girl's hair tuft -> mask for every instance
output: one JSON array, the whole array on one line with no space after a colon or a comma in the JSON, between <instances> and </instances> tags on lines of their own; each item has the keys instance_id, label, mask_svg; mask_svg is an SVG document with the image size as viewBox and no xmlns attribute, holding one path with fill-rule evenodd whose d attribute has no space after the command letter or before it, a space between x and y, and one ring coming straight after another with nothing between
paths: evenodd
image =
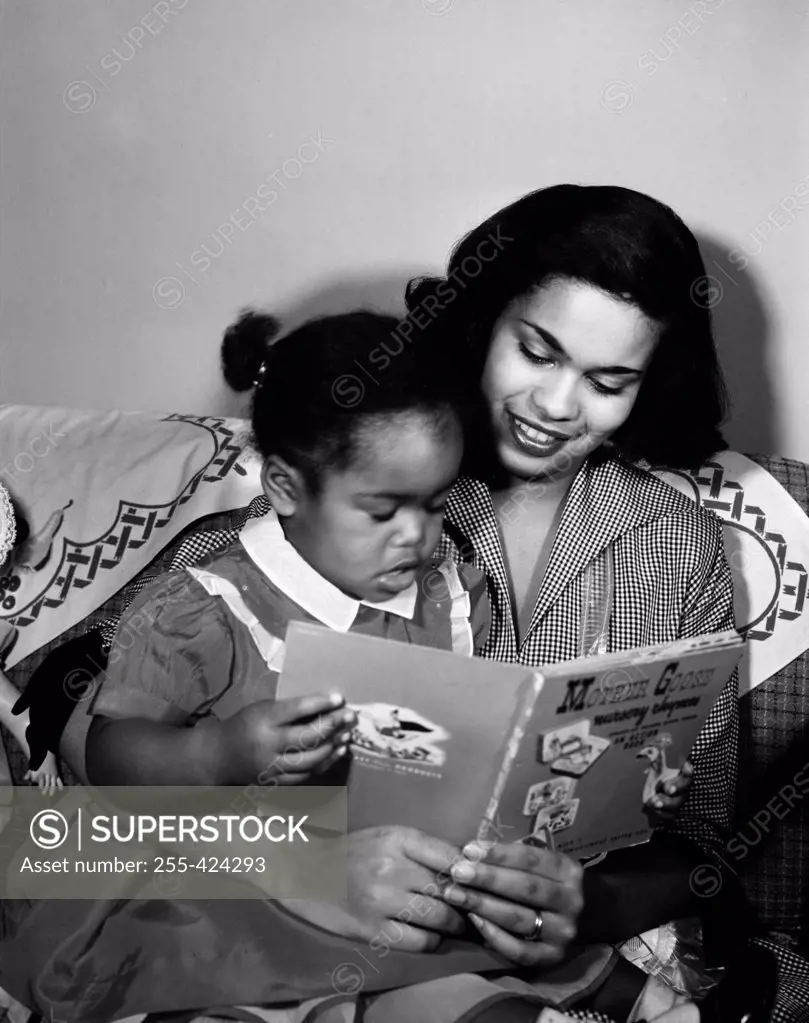
<instances>
[{"instance_id":1,"label":"girl's hair tuft","mask_svg":"<svg viewBox=\"0 0 809 1023\"><path fill-rule=\"evenodd\" d=\"M276 337L280 329L280 324L276 318L269 314L246 308L240 313L239 317L226 331L223 340L221 350L222 369L226 383L235 391L240 392L248 390L255 385L262 365L268 357L272 340Z\"/></svg>"}]
</instances>

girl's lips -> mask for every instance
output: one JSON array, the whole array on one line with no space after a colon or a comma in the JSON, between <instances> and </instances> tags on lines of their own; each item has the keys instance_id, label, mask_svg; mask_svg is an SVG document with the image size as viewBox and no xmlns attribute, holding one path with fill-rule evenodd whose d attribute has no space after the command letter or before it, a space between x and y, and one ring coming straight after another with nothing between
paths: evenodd
<instances>
[{"instance_id":1,"label":"girl's lips","mask_svg":"<svg viewBox=\"0 0 809 1023\"><path fill-rule=\"evenodd\" d=\"M409 567L403 566L398 568L389 570L381 574L378 578L379 583L385 591L392 593L398 593L404 591L415 581L417 572L417 566Z\"/></svg>"}]
</instances>

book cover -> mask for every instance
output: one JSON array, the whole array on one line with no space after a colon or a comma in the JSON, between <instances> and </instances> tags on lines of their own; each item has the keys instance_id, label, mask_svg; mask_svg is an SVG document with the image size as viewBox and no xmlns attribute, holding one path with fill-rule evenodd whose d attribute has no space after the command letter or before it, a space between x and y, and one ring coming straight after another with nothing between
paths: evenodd
<instances>
[{"instance_id":1,"label":"book cover","mask_svg":"<svg viewBox=\"0 0 809 1023\"><path fill-rule=\"evenodd\" d=\"M515 736L530 716L540 681L533 669L475 658L462 657L446 651L363 636L356 633L341 634L309 623L293 622L288 627L283 669L278 685L278 699L299 696L318 691L339 690L360 717L351 740L351 763L348 781L349 825L352 830L389 824L411 826L461 845L475 836L477 823L486 814L499 772Z\"/></svg>"},{"instance_id":2,"label":"book cover","mask_svg":"<svg viewBox=\"0 0 809 1023\"><path fill-rule=\"evenodd\" d=\"M582 858L647 840L651 831L644 808L657 786L678 772L707 716L741 656L744 642L735 631L559 664L537 670L349 633L344 635L309 623L291 622L287 633L284 666L278 689L279 699L338 689L360 717L352 735L348 783L350 829L393 824L412 826L461 846L476 836L498 835L501 841L531 841L533 835L550 836L557 849Z\"/></svg>"},{"instance_id":3,"label":"book cover","mask_svg":"<svg viewBox=\"0 0 809 1023\"><path fill-rule=\"evenodd\" d=\"M652 830L644 808L662 783L676 776L689 754L710 711L739 661L745 643L734 631L654 647L561 663L542 669L544 681L499 799L490 808L489 815L512 840L529 840L534 833L545 839L550 832L555 849L583 859L613 849L647 841Z\"/></svg>"}]
</instances>

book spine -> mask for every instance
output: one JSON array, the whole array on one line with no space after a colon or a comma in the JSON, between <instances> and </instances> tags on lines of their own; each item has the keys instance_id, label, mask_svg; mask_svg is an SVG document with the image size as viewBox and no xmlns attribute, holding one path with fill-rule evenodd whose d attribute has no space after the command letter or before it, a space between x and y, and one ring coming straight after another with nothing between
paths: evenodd
<instances>
[{"instance_id":1,"label":"book spine","mask_svg":"<svg viewBox=\"0 0 809 1023\"><path fill-rule=\"evenodd\" d=\"M493 846L496 842L497 830L495 826L498 808L513 765L519 751L528 726L532 718L535 705L544 684L544 676L539 672L534 672L531 684L514 723L488 805L484 817L479 826L475 842L480 846Z\"/></svg>"}]
</instances>

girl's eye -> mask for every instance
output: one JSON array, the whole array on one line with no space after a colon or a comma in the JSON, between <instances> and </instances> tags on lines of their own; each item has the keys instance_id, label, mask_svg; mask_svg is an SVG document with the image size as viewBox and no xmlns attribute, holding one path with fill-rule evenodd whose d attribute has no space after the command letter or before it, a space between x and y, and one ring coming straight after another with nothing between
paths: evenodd
<instances>
[{"instance_id":1,"label":"girl's eye","mask_svg":"<svg viewBox=\"0 0 809 1023\"><path fill-rule=\"evenodd\" d=\"M446 500L430 505L426 509L429 514L438 515L443 515L445 511L446 507Z\"/></svg>"},{"instance_id":2,"label":"girl's eye","mask_svg":"<svg viewBox=\"0 0 809 1023\"><path fill-rule=\"evenodd\" d=\"M620 395L624 391L625 387L623 384L616 387L610 387L595 379L588 378L591 387L598 393L603 395L614 396Z\"/></svg>"},{"instance_id":3,"label":"girl's eye","mask_svg":"<svg viewBox=\"0 0 809 1023\"><path fill-rule=\"evenodd\" d=\"M388 510L380 510L368 511L369 516L373 521L381 523L390 521L394 516L396 511L395 507Z\"/></svg>"},{"instance_id":4,"label":"girl's eye","mask_svg":"<svg viewBox=\"0 0 809 1023\"><path fill-rule=\"evenodd\" d=\"M519 349L523 356L533 363L539 365L549 365L553 363L553 359L539 354L533 351L523 342L519 342Z\"/></svg>"}]
</instances>

